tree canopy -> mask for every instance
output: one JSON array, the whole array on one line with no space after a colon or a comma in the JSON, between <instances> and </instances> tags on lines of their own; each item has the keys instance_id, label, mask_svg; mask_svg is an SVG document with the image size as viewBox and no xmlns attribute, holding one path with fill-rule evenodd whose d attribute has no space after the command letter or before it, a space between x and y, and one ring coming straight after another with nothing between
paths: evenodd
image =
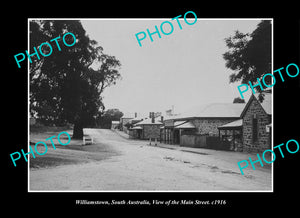
<instances>
[{"instance_id":1,"label":"tree canopy","mask_svg":"<svg viewBox=\"0 0 300 218\"><path fill-rule=\"evenodd\" d=\"M226 62L226 67L234 71L229 78L230 84L239 81L245 84L249 84L249 80L253 84L257 84L257 78L261 79L263 75L267 73L271 73L271 54L272 50L271 33L271 20L263 20L258 24L256 29L251 33L243 33L236 31L234 36L231 36L225 39L225 42L229 50L222 55ZM265 81L269 86L271 82L270 76ZM260 87L255 87L257 91L261 93Z\"/></svg>"},{"instance_id":2,"label":"tree canopy","mask_svg":"<svg viewBox=\"0 0 300 218\"><path fill-rule=\"evenodd\" d=\"M122 113L119 109L110 109L103 111L97 118L97 125L101 127L101 128L105 128L110 129L112 121L120 121L120 119L123 115L123 111Z\"/></svg>"},{"instance_id":3,"label":"tree canopy","mask_svg":"<svg viewBox=\"0 0 300 218\"><path fill-rule=\"evenodd\" d=\"M47 57L40 56L40 60L32 58L32 62L30 65L30 110L31 116L37 117L40 121L46 124L64 125L67 123L73 123L74 127L73 138L81 138L83 134L82 129L84 126L93 124L95 118L99 111L104 110L101 94L106 87L116 83L116 80L120 78L119 69L121 65L119 61L114 57L103 53L103 49L95 40L91 40L85 31L80 21L76 20L34 20L30 22L30 53L34 46L38 50L40 44L44 42L50 42L50 40L59 36L58 43L63 46L62 37L67 31L73 33L76 37L76 43L73 47L61 46L61 51L58 51L55 42L51 42L54 53ZM43 53L47 54L48 46L43 46Z\"/></svg>"},{"instance_id":4,"label":"tree canopy","mask_svg":"<svg viewBox=\"0 0 300 218\"><path fill-rule=\"evenodd\" d=\"M245 103L245 100L240 98L241 97L236 97L235 99L234 97L233 103Z\"/></svg>"}]
</instances>

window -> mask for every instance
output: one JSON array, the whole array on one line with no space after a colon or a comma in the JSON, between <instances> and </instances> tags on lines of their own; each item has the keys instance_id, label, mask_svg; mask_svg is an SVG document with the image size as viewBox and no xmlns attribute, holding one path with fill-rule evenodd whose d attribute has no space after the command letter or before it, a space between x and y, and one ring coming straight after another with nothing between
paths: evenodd
<instances>
[{"instance_id":1,"label":"window","mask_svg":"<svg viewBox=\"0 0 300 218\"><path fill-rule=\"evenodd\" d=\"M258 124L256 116L254 116L252 120L252 138L253 142L257 142L258 138Z\"/></svg>"}]
</instances>

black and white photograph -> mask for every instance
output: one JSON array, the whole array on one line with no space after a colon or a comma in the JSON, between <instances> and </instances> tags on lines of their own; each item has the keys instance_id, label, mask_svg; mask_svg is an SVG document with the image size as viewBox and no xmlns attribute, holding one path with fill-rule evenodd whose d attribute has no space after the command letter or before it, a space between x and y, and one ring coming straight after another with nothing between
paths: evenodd
<instances>
[{"instance_id":1,"label":"black and white photograph","mask_svg":"<svg viewBox=\"0 0 300 218\"><path fill-rule=\"evenodd\" d=\"M15 13L5 20L3 28L4 64L2 92L3 124L2 136L7 173L3 175L5 193L3 206L13 216L24 213L61 216L65 214L79 216L78 211L84 210L84 216L112 216L114 212L128 215L120 209L129 209L131 214L148 214L147 210L156 213L156 209L175 211L185 209L192 214L192 208L199 215L215 215L204 211L235 213L251 214L293 211L299 204L299 182L298 175L300 148L299 128L300 34L300 20L295 6L286 2L267 5L250 2L223 2L224 6L216 2L210 8L202 2L188 4L184 2L174 2L166 7L152 2L126 3L126 8L117 2L110 4L86 2L69 2L67 6L47 3L48 7L33 3L22 13Z\"/></svg>"},{"instance_id":2,"label":"black and white photograph","mask_svg":"<svg viewBox=\"0 0 300 218\"><path fill-rule=\"evenodd\" d=\"M89 191L93 192L110 191L192 191L200 192L215 191L272 191L272 166L270 152L264 156L268 163L258 162L256 154L271 148L272 140L272 88L258 86L256 80L272 70L272 19L198 19L194 17L175 20L167 19L67 19L39 19L29 20L29 48L36 48L47 57L31 57L30 71L29 96L30 100L29 143L38 155L30 156L28 174L28 191ZM239 93L237 86L253 82L253 92L250 87L246 93L243 86ZM69 134L59 135L62 131ZM249 157L253 160L253 164L249 161ZM271 83L266 79L266 85Z\"/></svg>"}]
</instances>

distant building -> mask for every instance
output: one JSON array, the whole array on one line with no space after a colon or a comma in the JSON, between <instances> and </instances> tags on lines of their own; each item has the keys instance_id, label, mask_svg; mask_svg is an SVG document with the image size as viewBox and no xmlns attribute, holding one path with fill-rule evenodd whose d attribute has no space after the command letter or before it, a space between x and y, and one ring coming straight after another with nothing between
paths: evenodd
<instances>
[{"instance_id":1,"label":"distant building","mask_svg":"<svg viewBox=\"0 0 300 218\"><path fill-rule=\"evenodd\" d=\"M148 118L141 121L137 123L130 129L129 134L130 138L141 139L155 139L159 140L160 136L160 127L164 124L161 122L162 118L161 117L153 118L155 117L151 118Z\"/></svg>"},{"instance_id":2,"label":"distant building","mask_svg":"<svg viewBox=\"0 0 300 218\"><path fill-rule=\"evenodd\" d=\"M125 113L120 119L120 124L121 130L125 132L126 133L128 133L128 128L126 127L126 123L127 124L134 118L134 114L129 113Z\"/></svg>"},{"instance_id":3,"label":"distant building","mask_svg":"<svg viewBox=\"0 0 300 218\"><path fill-rule=\"evenodd\" d=\"M134 118L129 121L132 126L141 121L147 118L147 117L139 115L137 114L139 113L135 112Z\"/></svg>"},{"instance_id":4,"label":"distant building","mask_svg":"<svg viewBox=\"0 0 300 218\"><path fill-rule=\"evenodd\" d=\"M111 121L111 129L115 129L119 126L120 122L121 121Z\"/></svg>"}]
</instances>

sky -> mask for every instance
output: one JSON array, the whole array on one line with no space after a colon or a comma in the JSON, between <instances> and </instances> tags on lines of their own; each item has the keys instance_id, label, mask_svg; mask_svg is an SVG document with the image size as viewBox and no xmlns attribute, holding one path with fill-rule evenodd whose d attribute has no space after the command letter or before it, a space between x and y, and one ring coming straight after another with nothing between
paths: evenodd
<instances>
[{"instance_id":1,"label":"sky","mask_svg":"<svg viewBox=\"0 0 300 218\"><path fill-rule=\"evenodd\" d=\"M147 114L151 111L158 112L164 112L174 106L175 113L181 113L202 105L213 103L232 103L233 99L240 96L237 87L241 83L229 83L229 76L233 71L225 67L225 61L222 56L228 49L223 39L233 35L236 30L245 33L252 32L261 20L255 19L249 20L216 20L198 19L194 25L187 25L184 20L180 18L181 30L175 20L165 18L163 19L89 19L81 20L83 26L90 38L97 41L99 45L103 47L103 53L115 56L121 63L120 73L123 78L114 85L105 89L103 95L103 101L106 109L117 108L124 112ZM147 34L146 40L141 41L142 47L140 47L134 34L147 30L155 32L155 25L159 28L163 21L170 21L173 25L174 31L169 35L165 35L160 32L161 38L157 34L153 34L153 43ZM164 28L165 32L170 31L170 27L165 23ZM245 100L249 99L251 92L245 93ZM191 24L195 19L188 20Z\"/></svg>"}]
</instances>

